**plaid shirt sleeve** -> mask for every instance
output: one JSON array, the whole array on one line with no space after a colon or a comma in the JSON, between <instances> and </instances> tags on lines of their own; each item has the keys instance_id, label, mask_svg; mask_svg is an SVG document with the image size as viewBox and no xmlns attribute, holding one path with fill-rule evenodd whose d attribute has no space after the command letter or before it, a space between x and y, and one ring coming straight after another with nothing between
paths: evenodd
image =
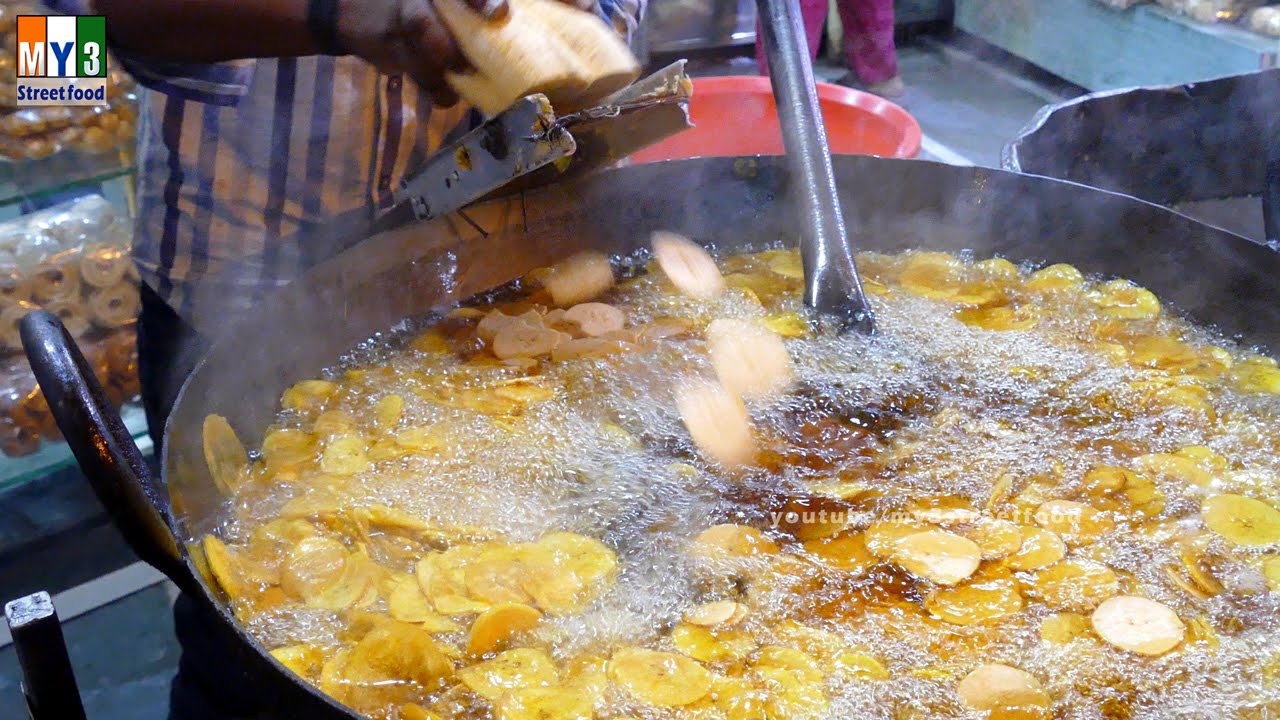
<instances>
[{"instance_id":1,"label":"plaid shirt sleeve","mask_svg":"<svg viewBox=\"0 0 1280 720\"><path fill-rule=\"evenodd\" d=\"M144 86L177 98L221 106L235 105L247 92L253 74L254 60L244 60L210 64L165 62L142 58L122 51L118 48L112 48L113 56L124 70ZM45 4L55 12L71 15L90 14L94 12L91 0L44 0Z\"/></svg>"}]
</instances>

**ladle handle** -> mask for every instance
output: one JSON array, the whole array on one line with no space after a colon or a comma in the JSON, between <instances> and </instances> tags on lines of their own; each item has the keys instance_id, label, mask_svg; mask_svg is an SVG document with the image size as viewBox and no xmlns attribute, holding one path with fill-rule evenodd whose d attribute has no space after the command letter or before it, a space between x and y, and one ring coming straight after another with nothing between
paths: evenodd
<instances>
[{"instance_id":1,"label":"ladle handle","mask_svg":"<svg viewBox=\"0 0 1280 720\"><path fill-rule=\"evenodd\" d=\"M801 15L797 0L757 0L762 35L792 180L792 200L799 213L802 257L806 281L806 304L822 313L836 313L843 328L854 328L867 333L874 332L874 316L859 280L840 205L837 187Z\"/></svg>"},{"instance_id":2,"label":"ladle handle","mask_svg":"<svg viewBox=\"0 0 1280 720\"><path fill-rule=\"evenodd\" d=\"M185 564L173 529L166 515L169 507L168 495L150 470L117 411L113 409L91 367L56 315L37 309L27 314L20 323L21 340L32 369L57 424L80 466L112 520L138 556L164 573L183 589L192 590L196 585Z\"/></svg>"}]
</instances>

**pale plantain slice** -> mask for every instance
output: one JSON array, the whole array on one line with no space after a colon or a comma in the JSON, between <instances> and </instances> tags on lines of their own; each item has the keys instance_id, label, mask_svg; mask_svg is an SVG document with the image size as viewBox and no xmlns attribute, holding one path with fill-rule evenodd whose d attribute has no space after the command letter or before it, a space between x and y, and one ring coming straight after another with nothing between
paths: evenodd
<instances>
[{"instance_id":1,"label":"pale plantain slice","mask_svg":"<svg viewBox=\"0 0 1280 720\"><path fill-rule=\"evenodd\" d=\"M1015 570L1034 570L1049 566L1061 560L1066 555L1066 546L1056 534L1044 529L1027 526L1021 526L1020 531L1022 540L1019 549L1005 559L1006 565Z\"/></svg>"},{"instance_id":2,"label":"pale plantain slice","mask_svg":"<svg viewBox=\"0 0 1280 720\"><path fill-rule=\"evenodd\" d=\"M468 594L475 599L487 603L529 603L531 598L521 587L524 574L520 563L517 549L503 546L506 552L500 553L490 552L487 556L479 558L464 569L464 581Z\"/></svg>"},{"instance_id":3,"label":"pale plantain slice","mask_svg":"<svg viewBox=\"0 0 1280 720\"><path fill-rule=\"evenodd\" d=\"M246 472L249 465L247 453L243 445L226 419L218 415L208 415L204 421L202 430L203 450L205 461L215 486L225 495L233 494L249 476Z\"/></svg>"},{"instance_id":4,"label":"pale plantain slice","mask_svg":"<svg viewBox=\"0 0 1280 720\"><path fill-rule=\"evenodd\" d=\"M711 322L706 331L709 350L717 377L725 388L745 399L763 399L779 394L791 384L794 374L791 358L780 336L768 329L750 321L730 318L720 318Z\"/></svg>"},{"instance_id":5,"label":"pale plantain slice","mask_svg":"<svg viewBox=\"0 0 1280 720\"><path fill-rule=\"evenodd\" d=\"M880 660L868 653L856 651L845 651L837 654L832 663L832 670L838 677L851 678L861 680L873 680L880 681L890 679L891 675Z\"/></svg>"},{"instance_id":6,"label":"pale plantain slice","mask_svg":"<svg viewBox=\"0 0 1280 720\"><path fill-rule=\"evenodd\" d=\"M469 637L467 649L472 656L482 656L494 651L506 642L512 635L529 630L536 626L543 616L538 610L530 606L516 603L500 603L492 606L479 615L472 626Z\"/></svg>"},{"instance_id":7,"label":"pale plantain slice","mask_svg":"<svg viewBox=\"0 0 1280 720\"><path fill-rule=\"evenodd\" d=\"M368 444L366 439L358 433L351 432L336 435L330 438L326 444L320 460L321 467L325 472L337 475L352 475L366 470L370 465L367 455Z\"/></svg>"},{"instance_id":8,"label":"pale plantain slice","mask_svg":"<svg viewBox=\"0 0 1280 720\"><path fill-rule=\"evenodd\" d=\"M579 337L595 337L622 330L625 324L625 317L622 311L609 304L594 302L578 304L565 311L562 319L565 324L574 329Z\"/></svg>"},{"instance_id":9,"label":"pale plantain slice","mask_svg":"<svg viewBox=\"0 0 1280 720\"><path fill-rule=\"evenodd\" d=\"M714 553L720 551L735 555L750 556L779 553L779 548L775 543L764 536L760 530L749 526L730 524L721 524L709 528L701 532L694 540L696 550Z\"/></svg>"},{"instance_id":10,"label":"pale plantain slice","mask_svg":"<svg viewBox=\"0 0 1280 720\"><path fill-rule=\"evenodd\" d=\"M1091 625L1088 617L1079 613L1063 612L1045 617L1040 626L1040 636L1043 641L1055 644L1064 644L1090 635Z\"/></svg>"},{"instance_id":11,"label":"pale plantain slice","mask_svg":"<svg viewBox=\"0 0 1280 720\"><path fill-rule=\"evenodd\" d=\"M1160 603L1138 596L1119 596L1110 599L1098 606L1091 616L1091 622L1094 629L1101 638L1113 646L1142 655L1155 656L1164 654L1181 643L1185 636L1186 626L1172 609Z\"/></svg>"},{"instance_id":12,"label":"pale plantain slice","mask_svg":"<svg viewBox=\"0 0 1280 720\"><path fill-rule=\"evenodd\" d=\"M725 287L725 282L713 258L700 246L683 236L669 232L654 232L651 239L655 259L666 276L682 293L698 299L710 299L721 293Z\"/></svg>"},{"instance_id":13,"label":"pale plantain slice","mask_svg":"<svg viewBox=\"0 0 1280 720\"><path fill-rule=\"evenodd\" d=\"M1067 560L1039 571L1034 580L1025 590L1027 594L1053 608L1077 612L1088 612L1105 600L1117 594L1120 589L1119 580L1111 569L1099 564L1082 561Z\"/></svg>"},{"instance_id":14,"label":"pale plantain slice","mask_svg":"<svg viewBox=\"0 0 1280 720\"><path fill-rule=\"evenodd\" d=\"M1202 517L1206 526L1235 545L1250 547L1259 547L1273 544L1280 540L1280 512L1265 502L1245 496L1232 494L1215 495L1205 501L1202 507Z\"/></svg>"},{"instance_id":15,"label":"pale plantain slice","mask_svg":"<svg viewBox=\"0 0 1280 720\"><path fill-rule=\"evenodd\" d=\"M684 615L684 621L693 625L708 627L723 626L730 626L744 619L749 611L745 605L732 601L723 600L705 603L689 610Z\"/></svg>"},{"instance_id":16,"label":"pale plantain slice","mask_svg":"<svg viewBox=\"0 0 1280 720\"><path fill-rule=\"evenodd\" d=\"M490 702L498 701L503 695L514 689L547 685L558 682L559 676L554 661L542 650L527 648L518 648L499 653L493 658L458 670L458 677L468 689Z\"/></svg>"},{"instance_id":17,"label":"pale plantain slice","mask_svg":"<svg viewBox=\"0 0 1280 720\"><path fill-rule=\"evenodd\" d=\"M971 526L959 532L979 546L983 560L993 560L1005 558L1019 551L1024 543L1022 528L1008 520L982 517L972 522Z\"/></svg>"},{"instance_id":18,"label":"pale plantain slice","mask_svg":"<svg viewBox=\"0 0 1280 720\"><path fill-rule=\"evenodd\" d=\"M449 558L445 553L433 552L424 556L416 565L415 574L421 590L438 612L452 616L474 614L481 612L488 608L487 604L470 598L466 595L465 580L465 562L457 554Z\"/></svg>"},{"instance_id":19,"label":"pale plantain slice","mask_svg":"<svg viewBox=\"0 0 1280 720\"><path fill-rule=\"evenodd\" d=\"M1038 679L1026 671L1003 664L992 663L978 666L961 680L956 688L957 694L966 706L975 710L992 712L991 717L1004 717L996 714L1011 710L1046 711L1052 702Z\"/></svg>"},{"instance_id":20,"label":"pale plantain slice","mask_svg":"<svg viewBox=\"0 0 1280 720\"><path fill-rule=\"evenodd\" d=\"M970 576L976 571L981 560L981 550L974 542L954 533L938 530L931 530L905 536L895 543L890 559L918 577L926 578L942 585L953 585Z\"/></svg>"},{"instance_id":21,"label":"pale plantain slice","mask_svg":"<svg viewBox=\"0 0 1280 720\"><path fill-rule=\"evenodd\" d=\"M1057 535L1070 546L1091 543L1115 527L1111 519L1091 506L1084 503L1066 500L1050 500L1040 505L1033 516L1037 524Z\"/></svg>"},{"instance_id":22,"label":"pale plantain slice","mask_svg":"<svg viewBox=\"0 0 1280 720\"><path fill-rule=\"evenodd\" d=\"M333 539L322 537L312 537L301 540L286 557L281 578L281 587L286 593L305 602L309 602L340 582L346 574L351 554L342 544Z\"/></svg>"},{"instance_id":23,"label":"pale plantain slice","mask_svg":"<svg viewBox=\"0 0 1280 720\"><path fill-rule=\"evenodd\" d=\"M543 280L543 286L550 294L556 306L564 308L592 300L609 290L614 285L614 274L608 258L600 251L587 251L575 255L554 266Z\"/></svg>"},{"instance_id":24,"label":"pale plantain slice","mask_svg":"<svg viewBox=\"0 0 1280 720\"><path fill-rule=\"evenodd\" d=\"M548 355L566 340L564 334L552 329L539 326L535 327L519 322L514 322L506 325L497 332L491 344L491 349L496 358L503 360L518 358L535 358Z\"/></svg>"},{"instance_id":25,"label":"pale plantain slice","mask_svg":"<svg viewBox=\"0 0 1280 720\"><path fill-rule=\"evenodd\" d=\"M680 416L694 443L703 454L713 461L730 469L751 463L756 453L756 443L747 411L741 400L717 382L694 381L684 383L677 394L676 403Z\"/></svg>"},{"instance_id":26,"label":"pale plantain slice","mask_svg":"<svg viewBox=\"0 0 1280 720\"><path fill-rule=\"evenodd\" d=\"M872 523L863 533L863 541L866 548L872 555L882 559L888 559L892 554L896 543L903 538L913 534L929 531L933 528L929 524L914 520L884 520Z\"/></svg>"},{"instance_id":27,"label":"pale plantain slice","mask_svg":"<svg viewBox=\"0 0 1280 720\"><path fill-rule=\"evenodd\" d=\"M639 648L625 648L615 652L609 662L608 673L611 680L641 702L658 707L678 707L688 705L706 696L711 689L712 677L701 665L685 656Z\"/></svg>"}]
</instances>

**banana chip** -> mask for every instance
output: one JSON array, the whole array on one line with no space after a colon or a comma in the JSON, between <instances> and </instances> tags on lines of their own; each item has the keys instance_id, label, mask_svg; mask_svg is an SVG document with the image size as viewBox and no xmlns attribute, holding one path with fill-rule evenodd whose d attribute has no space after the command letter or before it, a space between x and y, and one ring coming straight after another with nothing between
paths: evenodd
<instances>
[{"instance_id":1,"label":"banana chip","mask_svg":"<svg viewBox=\"0 0 1280 720\"><path fill-rule=\"evenodd\" d=\"M502 697L496 705L498 720L591 720L594 716L594 700L574 687L548 686L550 687L528 687L515 689Z\"/></svg>"},{"instance_id":2,"label":"banana chip","mask_svg":"<svg viewBox=\"0 0 1280 720\"><path fill-rule=\"evenodd\" d=\"M876 558L870 554L860 534L846 534L834 537L808 541L803 544L804 549L825 564L834 568L856 574L863 573L876 563Z\"/></svg>"},{"instance_id":3,"label":"banana chip","mask_svg":"<svg viewBox=\"0 0 1280 720\"><path fill-rule=\"evenodd\" d=\"M1006 665L993 663L978 666L960 681L956 689L957 694L965 705L975 710L992 712L992 717L1005 717L997 714L1012 710L1037 710L1046 711L1052 702L1038 679L1026 671ZM1042 716L1047 717L1047 711Z\"/></svg>"},{"instance_id":4,"label":"banana chip","mask_svg":"<svg viewBox=\"0 0 1280 720\"><path fill-rule=\"evenodd\" d=\"M1064 644L1080 638L1088 637L1091 632L1091 626L1089 618L1084 615L1076 613L1064 612L1048 616L1040 624L1040 636L1043 641L1055 644Z\"/></svg>"},{"instance_id":5,"label":"banana chip","mask_svg":"<svg viewBox=\"0 0 1280 720\"><path fill-rule=\"evenodd\" d=\"M1061 560L1066 555L1066 546L1056 534L1044 529L1027 526L1020 527L1021 543L1017 552L1007 557L1005 561L1010 568L1017 570L1034 570L1054 564Z\"/></svg>"},{"instance_id":6,"label":"banana chip","mask_svg":"<svg viewBox=\"0 0 1280 720\"><path fill-rule=\"evenodd\" d=\"M462 630L462 626L445 616L433 611L416 578L407 576L396 582L394 586L388 594L388 603L389 613L392 619L415 624L432 634L458 632Z\"/></svg>"},{"instance_id":7,"label":"banana chip","mask_svg":"<svg viewBox=\"0 0 1280 720\"><path fill-rule=\"evenodd\" d=\"M530 648L518 648L499 653L491 659L458 670L458 678L470 691L491 702L496 702L510 691L521 688L548 686L559 682L559 674L553 661L544 651Z\"/></svg>"},{"instance_id":8,"label":"banana chip","mask_svg":"<svg viewBox=\"0 0 1280 720\"><path fill-rule=\"evenodd\" d=\"M315 679L326 660L326 654L323 648L314 645L301 644L276 648L270 651L271 656L296 675L307 680Z\"/></svg>"},{"instance_id":9,"label":"banana chip","mask_svg":"<svg viewBox=\"0 0 1280 720\"><path fill-rule=\"evenodd\" d=\"M1280 540L1280 511L1262 501L1241 495L1223 494L1214 496L1205 501L1202 507L1202 517L1206 526L1235 545L1250 547L1259 547L1273 544Z\"/></svg>"},{"instance_id":10,"label":"banana chip","mask_svg":"<svg viewBox=\"0 0 1280 720\"><path fill-rule=\"evenodd\" d=\"M295 468L315 459L317 455L314 440L309 433L296 429L280 429L269 432L264 438L261 450L264 461L269 472L275 474Z\"/></svg>"},{"instance_id":11,"label":"banana chip","mask_svg":"<svg viewBox=\"0 0 1280 720\"><path fill-rule=\"evenodd\" d=\"M1103 640L1116 647L1143 655L1155 656L1164 654L1181 643L1185 635L1186 627L1176 613L1165 605L1145 598L1133 596L1119 596L1110 599L1098 606L1090 618L1093 628Z\"/></svg>"},{"instance_id":12,"label":"banana chip","mask_svg":"<svg viewBox=\"0 0 1280 720\"><path fill-rule=\"evenodd\" d=\"M740 660L756 649L756 643L749 635L735 630L717 630L682 622L672 630L672 640L676 648L681 652L696 660L703 662L716 662Z\"/></svg>"},{"instance_id":13,"label":"banana chip","mask_svg":"<svg viewBox=\"0 0 1280 720\"><path fill-rule=\"evenodd\" d=\"M327 538L315 537L303 540L287 556L281 578L281 587L290 595L303 601L307 606L332 610L342 610L369 600L367 593L372 590L376 595L375 578L368 558L358 553L349 552L341 543Z\"/></svg>"},{"instance_id":14,"label":"banana chip","mask_svg":"<svg viewBox=\"0 0 1280 720\"><path fill-rule=\"evenodd\" d=\"M1112 570L1102 565L1080 561L1069 560L1061 562L1038 572L1033 583L1024 590L1027 594L1053 608L1077 612L1088 612L1107 599L1119 593L1120 587L1118 578Z\"/></svg>"},{"instance_id":15,"label":"banana chip","mask_svg":"<svg viewBox=\"0 0 1280 720\"><path fill-rule=\"evenodd\" d=\"M1153 293L1126 280L1114 280L1103 284L1091 295L1091 299L1107 316L1129 320L1143 320L1158 317L1160 313L1160 303Z\"/></svg>"},{"instance_id":16,"label":"banana chip","mask_svg":"<svg viewBox=\"0 0 1280 720\"><path fill-rule=\"evenodd\" d=\"M441 645L425 631L413 625L392 621L388 621L369 632L351 651L342 666L336 682L345 688L337 697L351 703L374 705L410 702L422 693L436 690L454 676L454 666Z\"/></svg>"},{"instance_id":17,"label":"banana chip","mask_svg":"<svg viewBox=\"0 0 1280 720\"><path fill-rule=\"evenodd\" d=\"M715 601L700 605L684 613L684 621L693 625L709 627L720 626L729 626L744 620L749 611L745 605L732 601Z\"/></svg>"},{"instance_id":18,"label":"banana chip","mask_svg":"<svg viewBox=\"0 0 1280 720\"><path fill-rule=\"evenodd\" d=\"M882 559L887 559L892 555L896 543L903 538L913 534L929 531L933 529L928 523L912 520L886 520L872 523L863 533L863 541L866 548L872 555Z\"/></svg>"},{"instance_id":19,"label":"banana chip","mask_svg":"<svg viewBox=\"0 0 1280 720\"><path fill-rule=\"evenodd\" d=\"M229 495L236 491L247 478L248 458L245 448L228 422L223 416L209 415L204 420L202 432L204 458L214 484L225 495Z\"/></svg>"},{"instance_id":20,"label":"banana chip","mask_svg":"<svg viewBox=\"0 0 1280 720\"><path fill-rule=\"evenodd\" d=\"M890 679L891 675L880 660L866 652L846 651L838 654L833 661L833 670L836 675L847 678L880 681Z\"/></svg>"},{"instance_id":21,"label":"banana chip","mask_svg":"<svg viewBox=\"0 0 1280 720\"><path fill-rule=\"evenodd\" d=\"M536 608L516 603L501 603L492 606L479 615L472 626L468 642L467 651L474 656L481 656L492 652L505 643L512 635L533 629L543 616Z\"/></svg>"},{"instance_id":22,"label":"banana chip","mask_svg":"<svg viewBox=\"0 0 1280 720\"><path fill-rule=\"evenodd\" d=\"M702 551L723 551L733 555L752 556L779 553L779 548L775 543L767 538L758 529L747 526L731 524L721 524L709 528L700 533L694 540L695 548Z\"/></svg>"},{"instance_id":23,"label":"banana chip","mask_svg":"<svg viewBox=\"0 0 1280 720\"><path fill-rule=\"evenodd\" d=\"M1010 521L983 517L976 520L960 533L978 545L983 560L994 560L1004 558L1016 553L1023 547L1024 539L1022 528Z\"/></svg>"},{"instance_id":24,"label":"banana chip","mask_svg":"<svg viewBox=\"0 0 1280 720\"><path fill-rule=\"evenodd\" d=\"M609 290L614 285L614 275L610 262L604 254L597 251L587 251L573 256L554 266L543 280L543 286L549 293L556 306L564 308L592 300Z\"/></svg>"},{"instance_id":25,"label":"banana chip","mask_svg":"<svg viewBox=\"0 0 1280 720\"><path fill-rule=\"evenodd\" d=\"M281 399L282 407L293 410L308 411L319 409L339 390L338 385L334 382L322 380L305 380L295 384L285 391Z\"/></svg>"},{"instance_id":26,"label":"banana chip","mask_svg":"<svg viewBox=\"0 0 1280 720\"><path fill-rule=\"evenodd\" d=\"M702 666L685 656L639 648L625 648L615 652L609 662L608 673L611 680L641 702L658 707L678 707L688 705L706 696L711 689L712 677Z\"/></svg>"},{"instance_id":27,"label":"banana chip","mask_svg":"<svg viewBox=\"0 0 1280 720\"><path fill-rule=\"evenodd\" d=\"M1035 522L1043 528L1056 534L1069 545L1089 544L1115 527L1111 519L1087 504L1066 500L1051 500L1040 505L1034 515Z\"/></svg>"},{"instance_id":28,"label":"banana chip","mask_svg":"<svg viewBox=\"0 0 1280 720\"><path fill-rule=\"evenodd\" d=\"M990 578L977 580L960 586L938 588L926 598L925 607L931 614L949 623L960 625L972 625L990 623L1018 612L1023 608L1024 604L1016 582L1011 578Z\"/></svg>"},{"instance_id":29,"label":"banana chip","mask_svg":"<svg viewBox=\"0 0 1280 720\"><path fill-rule=\"evenodd\" d=\"M939 530L932 530L905 536L894 544L890 559L918 577L926 578L942 585L953 585L970 576L977 570L981 559L981 550L975 543L959 535Z\"/></svg>"},{"instance_id":30,"label":"banana chip","mask_svg":"<svg viewBox=\"0 0 1280 720\"><path fill-rule=\"evenodd\" d=\"M240 556L229 548L217 536L205 535L202 545L204 554L211 573L218 584L232 600L248 597L259 590L260 586L249 579L244 568L244 563Z\"/></svg>"},{"instance_id":31,"label":"banana chip","mask_svg":"<svg viewBox=\"0 0 1280 720\"><path fill-rule=\"evenodd\" d=\"M1084 282L1083 276L1077 268L1068 264L1054 264L1031 273L1025 284L1026 289L1038 292L1052 292L1068 290L1080 287Z\"/></svg>"},{"instance_id":32,"label":"banana chip","mask_svg":"<svg viewBox=\"0 0 1280 720\"><path fill-rule=\"evenodd\" d=\"M347 433L334 436L328 441L322 454L320 464L322 469L326 472L338 475L352 475L363 471L369 467L370 463L366 454L368 444L366 439L357 433Z\"/></svg>"}]
</instances>

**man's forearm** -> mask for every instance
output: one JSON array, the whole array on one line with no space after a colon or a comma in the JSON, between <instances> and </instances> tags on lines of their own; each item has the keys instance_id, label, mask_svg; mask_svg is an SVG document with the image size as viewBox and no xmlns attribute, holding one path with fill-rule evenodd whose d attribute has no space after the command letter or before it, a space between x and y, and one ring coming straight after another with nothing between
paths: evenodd
<instances>
[{"instance_id":1,"label":"man's forearm","mask_svg":"<svg viewBox=\"0 0 1280 720\"><path fill-rule=\"evenodd\" d=\"M320 49L306 26L308 0L93 0L96 10L106 16L110 41L121 50L143 57L180 62L214 62L244 58L317 55Z\"/></svg>"}]
</instances>

